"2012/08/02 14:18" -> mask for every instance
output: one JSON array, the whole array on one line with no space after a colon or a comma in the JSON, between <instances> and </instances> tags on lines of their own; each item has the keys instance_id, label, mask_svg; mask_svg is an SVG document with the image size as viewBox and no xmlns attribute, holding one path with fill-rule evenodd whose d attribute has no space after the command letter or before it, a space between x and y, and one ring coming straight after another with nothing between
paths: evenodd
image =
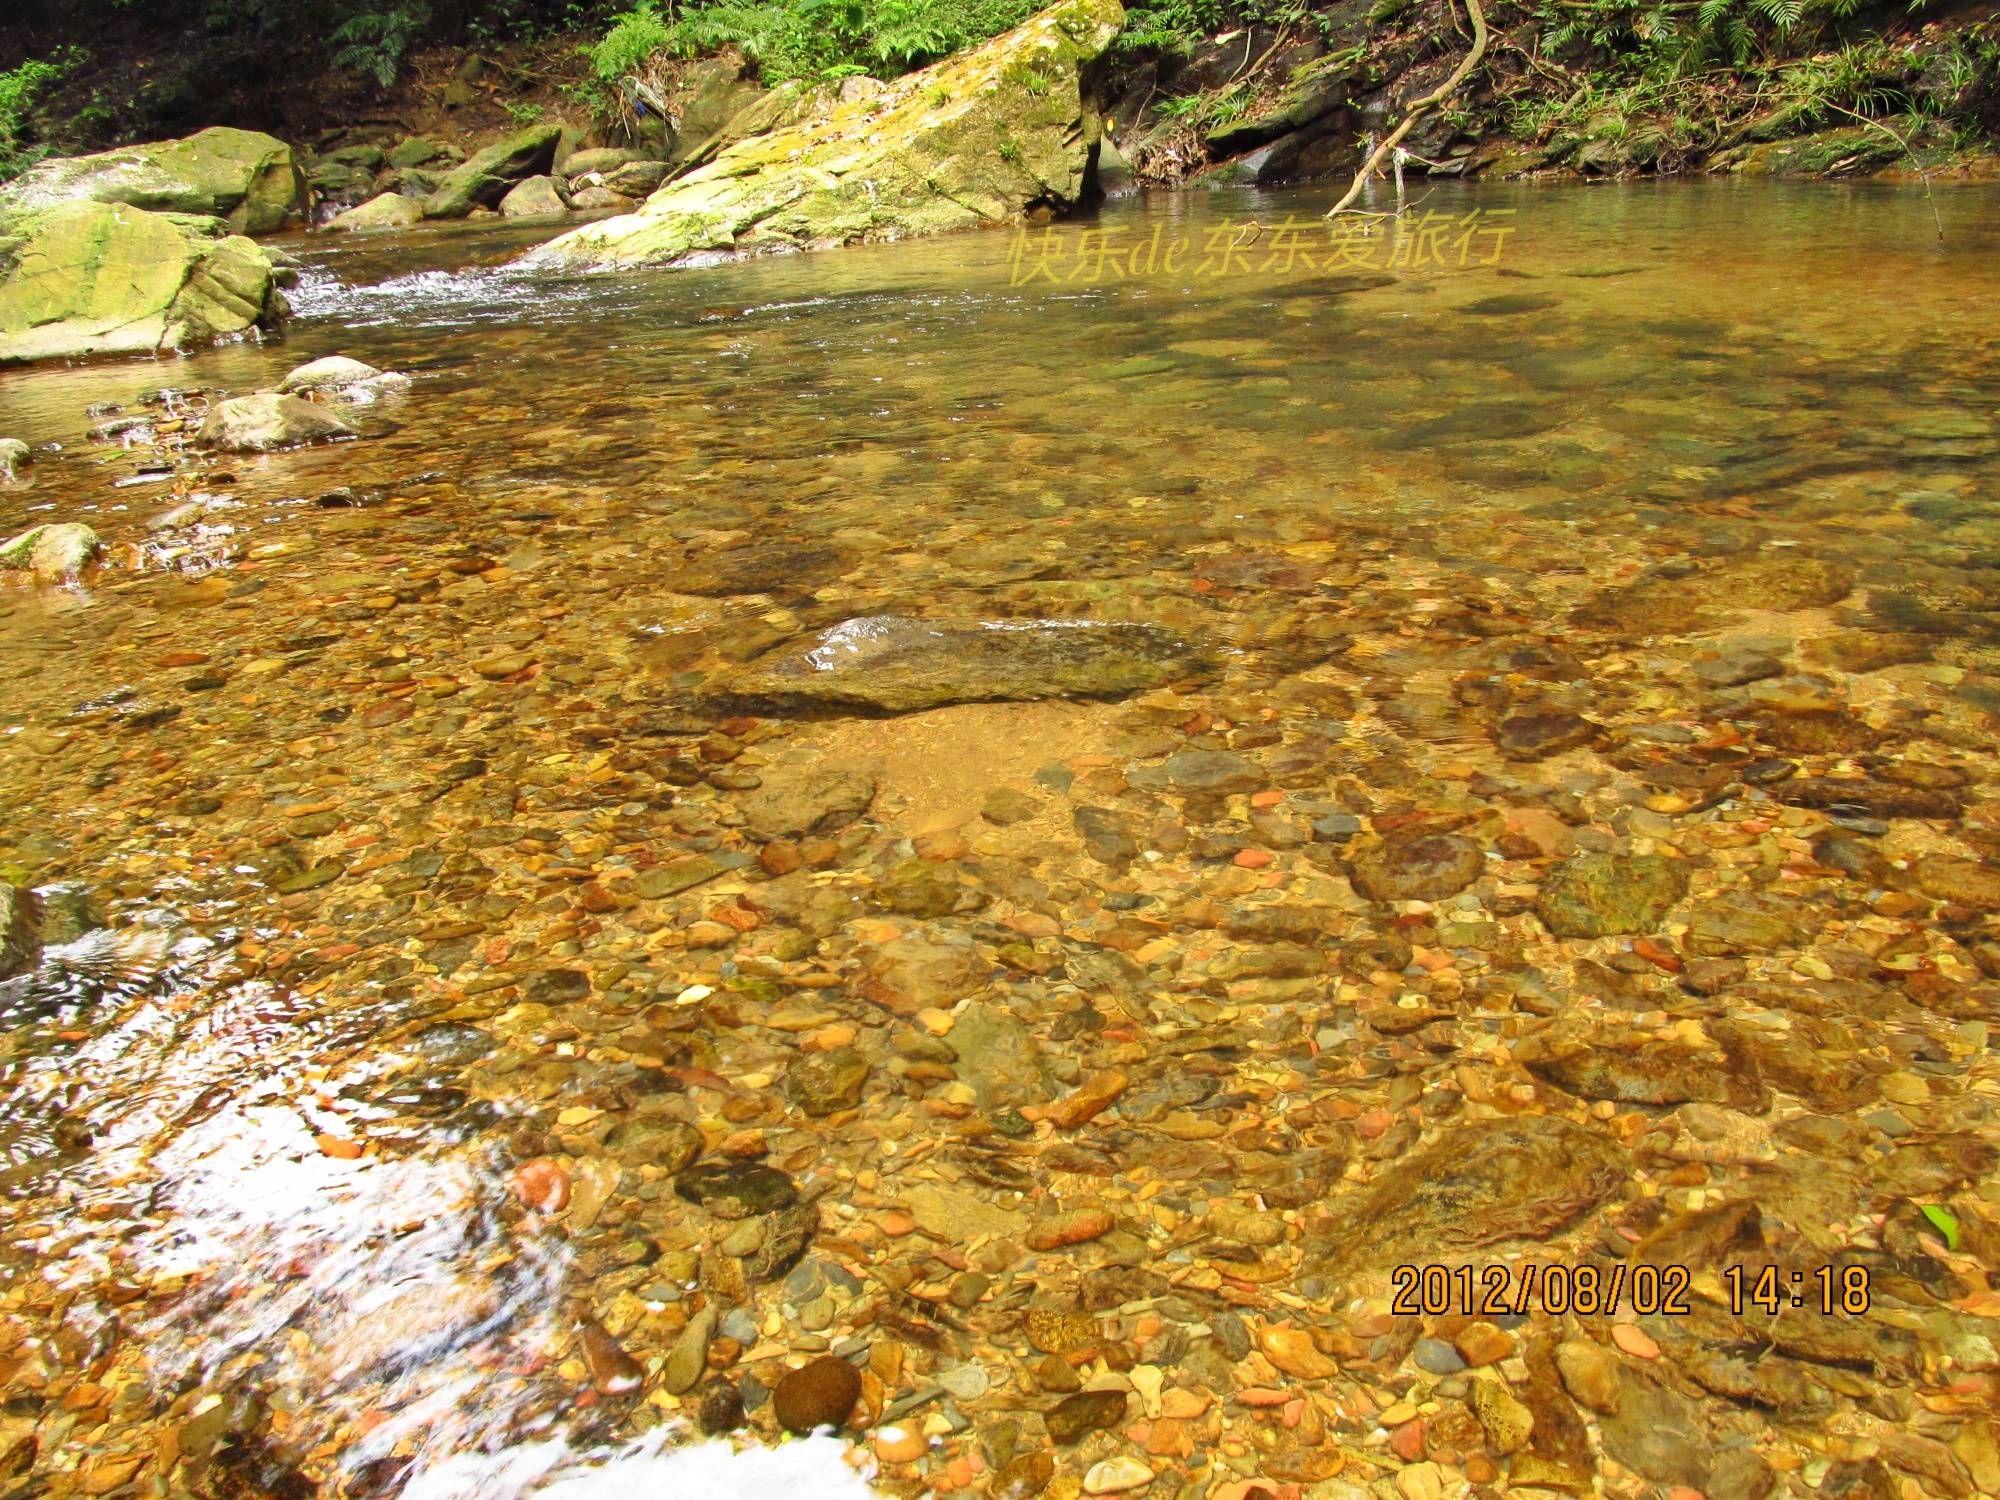
<instances>
[{"instance_id":1,"label":"2012/08/02 14:18","mask_svg":"<svg viewBox=\"0 0 2000 1500\"><path fill-rule=\"evenodd\" d=\"M1574 1266L1531 1262L1515 1268L1404 1264L1394 1269L1392 1312L1404 1316L1522 1317L1535 1308L1550 1314L1688 1316L1695 1277L1691 1268L1681 1265L1626 1264ZM1783 1307L1851 1316L1867 1313L1870 1303L1869 1268L1861 1265L1823 1265L1808 1271L1783 1272L1768 1264L1762 1267L1728 1266L1720 1277L1733 1316L1759 1307L1774 1315Z\"/></svg>"}]
</instances>

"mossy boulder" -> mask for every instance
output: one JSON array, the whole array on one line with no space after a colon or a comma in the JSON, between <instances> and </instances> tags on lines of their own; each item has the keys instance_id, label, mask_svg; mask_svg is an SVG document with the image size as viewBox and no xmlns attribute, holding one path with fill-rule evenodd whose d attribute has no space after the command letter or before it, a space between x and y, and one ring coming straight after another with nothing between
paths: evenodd
<instances>
[{"instance_id":1,"label":"mossy boulder","mask_svg":"<svg viewBox=\"0 0 2000 1500\"><path fill-rule=\"evenodd\" d=\"M551 122L525 127L471 157L445 177L423 205L427 218L462 218L476 207L495 208L513 186L529 178L550 172L563 128Z\"/></svg>"},{"instance_id":2,"label":"mossy boulder","mask_svg":"<svg viewBox=\"0 0 2000 1500\"><path fill-rule=\"evenodd\" d=\"M906 238L1014 220L1033 206L1064 207L1082 198L1100 133L1092 67L1124 22L1120 0L1063 0L982 46L902 78L872 97L833 103L810 118L731 145L695 171L668 183L636 211L579 228L528 254L530 264L612 266L669 263L706 250L748 251Z\"/></svg>"},{"instance_id":3,"label":"mossy boulder","mask_svg":"<svg viewBox=\"0 0 2000 1500\"><path fill-rule=\"evenodd\" d=\"M389 167L397 169L415 168L438 162L450 163L456 158L452 148L421 137L409 137L400 142L386 153L385 161Z\"/></svg>"},{"instance_id":4,"label":"mossy boulder","mask_svg":"<svg viewBox=\"0 0 2000 1500\"><path fill-rule=\"evenodd\" d=\"M370 231L408 228L424 219L424 200L405 194L391 192L381 194L343 212L328 222L326 229L338 231Z\"/></svg>"},{"instance_id":5,"label":"mossy boulder","mask_svg":"<svg viewBox=\"0 0 2000 1500\"><path fill-rule=\"evenodd\" d=\"M146 211L120 204L79 200L13 219L0 237L0 363L104 354L142 354L193 347L278 323L287 311L273 258L250 238L224 234L221 220Z\"/></svg>"},{"instance_id":6,"label":"mossy boulder","mask_svg":"<svg viewBox=\"0 0 2000 1500\"><path fill-rule=\"evenodd\" d=\"M560 215L566 212L568 206L554 178L547 174L526 179L508 191L498 204L501 215L509 217L527 217Z\"/></svg>"},{"instance_id":7,"label":"mossy boulder","mask_svg":"<svg viewBox=\"0 0 2000 1500\"><path fill-rule=\"evenodd\" d=\"M305 207L306 181L289 145L267 134L218 126L185 138L42 162L0 191L0 216L12 216L78 201L124 204L143 210L222 217L232 231L254 235L277 231Z\"/></svg>"}]
</instances>

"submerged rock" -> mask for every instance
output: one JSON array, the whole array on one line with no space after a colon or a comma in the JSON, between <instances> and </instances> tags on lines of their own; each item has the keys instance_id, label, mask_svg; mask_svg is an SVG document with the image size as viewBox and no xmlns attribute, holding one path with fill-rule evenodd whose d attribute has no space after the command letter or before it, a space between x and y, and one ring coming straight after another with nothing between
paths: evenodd
<instances>
[{"instance_id":1,"label":"submerged rock","mask_svg":"<svg viewBox=\"0 0 2000 1500\"><path fill-rule=\"evenodd\" d=\"M0 363L105 354L146 354L191 347L281 322L287 310L271 255L248 238L225 234L219 219L149 212L123 205L84 201L63 204L0 222Z\"/></svg>"},{"instance_id":2,"label":"submerged rock","mask_svg":"<svg viewBox=\"0 0 2000 1500\"><path fill-rule=\"evenodd\" d=\"M1064 0L1019 26L978 47L897 80L873 97L838 103L812 118L737 142L655 194L639 211L573 231L530 253L528 260L542 264L634 265L671 262L700 251L761 249L911 237L1012 220L1031 204L1069 204L1081 198L1101 126L1083 71L1109 45L1124 20L1119 0Z\"/></svg>"},{"instance_id":3,"label":"submerged rock","mask_svg":"<svg viewBox=\"0 0 2000 1500\"><path fill-rule=\"evenodd\" d=\"M1546 1116L1470 1123L1450 1129L1435 1144L1359 1192L1335 1203L1326 1253L1338 1265L1392 1265L1421 1251L1484 1246L1515 1239L1545 1239L1624 1187L1631 1172L1626 1152L1608 1139L1560 1117Z\"/></svg>"},{"instance_id":4,"label":"submerged rock","mask_svg":"<svg viewBox=\"0 0 2000 1500\"><path fill-rule=\"evenodd\" d=\"M1479 847L1461 836L1449 834L1394 835L1380 843L1353 853L1348 864L1351 882L1364 894L1374 901L1439 900L1455 894L1476 880L1484 863Z\"/></svg>"},{"instance_id":5,"label":"submerged rock","mask_svg":"<svg viewBox=\"0 0 2000 1500\"><path fill-rule=\"evenodd\" d=\"M338 437L355 436L355 430L339 417L297 396L262 393L221 402L207 414L200 439L201 446L239 452L263 452Z\"/></svg>"},{"instance_id":6,"label":"submerged rock","mask_svg":"<svg viewBox=\"0 0 2000 1500\"><path fill-rule=\"evenodd\" d=\"M0 218L78 202L127 205L136 209L223 218L235 233L260 234L277 231L304 207L306 182L289 146L275 137L252 131L217 126L185 138L42 162L0 190Z\"/></svg>"},{"instance_id":7,"label":"submerged rock","mask_svg":"<svg viewBox=\"0 0 2000 1500\"><path fill-rule=\"evenodd\" d=\"M0 545L0 569L29 571L39 581L56 582L76 576L100 554L101 542L94 529L79 523L58 523L34 527Z\"/></svg>"},{"instance_id":8,"label":"submerged rock","mask_svg":"<svg viewBox=\"0 0 2000 1500\"><path fill-rule=\"evenodd\" d=\"M1538 896L1536 910L1552 933L1566 939L1655 932L1669 910L1687 893L1687 875L1684 863L1657 855L1621 857L1596 852L1573 855L1549 875Z\"/></svg>"},{"instance_id":9,"label":"submerged rock","mask_svg":"<svg viewBox=\"0 0 2000 1500\"><path fill-rule=\"evenodd\" d=\"M1138 624L1058 621L935 621L875 615L851 620L758 660L714 687L709 696L719 704L752 713L868 712L898 714L954 703L1070 698L1117 698L1209 671L1209 662L1193 645L1158 627Z\"/></svg>"},{"instance_id":10,"label":"submerged rock","mask_svg":"<svg viewBox=\"0 0 2000 1500\"><path fill-rule=\"evenodd\" d=\"M11 479L15 477L18 470L28 464L31 450L26 442L13 438L0 438L0 478Z\"/></svg>"}]
</instances>

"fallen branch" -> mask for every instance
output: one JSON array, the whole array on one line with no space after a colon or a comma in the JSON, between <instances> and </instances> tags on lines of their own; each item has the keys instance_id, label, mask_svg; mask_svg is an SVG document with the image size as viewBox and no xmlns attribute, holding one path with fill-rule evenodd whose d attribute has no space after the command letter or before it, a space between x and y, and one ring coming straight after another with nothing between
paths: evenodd
<instances>
[{"instance_id":1,"label":"fallen branch","mask_svg":"<svg viewBox=\"0 0 2000 1500\"><path fill-rule=\"evenodd\" d=\"M1346 211L1370 180L1424 115L1455 92L1478 65L1487 48L1488 34L1485 15L1479 0L1466 0L1474 31L1472 47L1460 64L1439 88L1410 104L1403 120L1369 155L1347 191L1325 217L1333 218Z\"/></svg>"}]
</instances>

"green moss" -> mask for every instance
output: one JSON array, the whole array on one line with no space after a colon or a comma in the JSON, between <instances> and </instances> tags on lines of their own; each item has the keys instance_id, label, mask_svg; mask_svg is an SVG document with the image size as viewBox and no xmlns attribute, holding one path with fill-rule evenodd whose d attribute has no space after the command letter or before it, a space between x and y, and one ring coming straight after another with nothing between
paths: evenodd
<instances>
[{"instance_id":1,"label":"green moss","mask_svg":"<svg viewBox=\"0 0 2000 1500\"><path fill-rule=\"evenodd\" d=\"M124 205L84 201L64 204L16 219L10 230L18 239L10 272L0 286L0 362L111 353L137 354L195 345L276 321L283 313L283 299L274 286L272 261L260 246L241 236L216 237L219 222L204 217L144 212Z\"/></svg>"},{"instance_id":2,"label":"green moss","mask_svg":"<svg viewBox=\"0 0 2000 1500\"><path fill-rule=\"evenodd\" d=\"M738 143L650 199L640 212L584 227L532 253L532 261L622 264L671 262L701 250L758 248L912 237L1008 220L1031 202L1073 200L1081 193L1088 150L1097 137L1098 122L1081 98L1079 70L1109 45L1123 19L1118 0L1066 0L1006 35L902 82L885 93Z\"/></svg>"}]
</instances>

